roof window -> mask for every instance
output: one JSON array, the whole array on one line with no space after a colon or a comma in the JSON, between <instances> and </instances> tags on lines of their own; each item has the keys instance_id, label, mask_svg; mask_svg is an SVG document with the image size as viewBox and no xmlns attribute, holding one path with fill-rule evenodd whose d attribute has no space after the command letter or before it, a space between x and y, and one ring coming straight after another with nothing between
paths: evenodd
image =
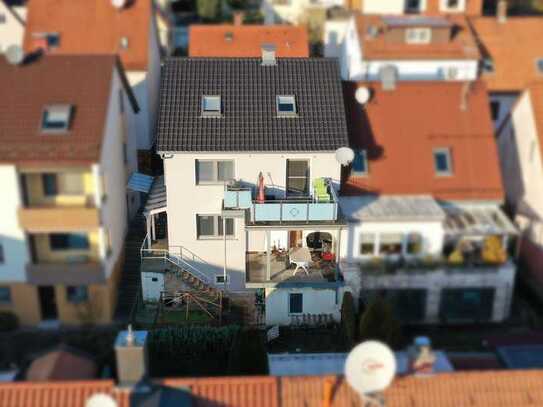
<instances>
[{"instance_id":1,"label":"roof window","mask_svg":"<svg viewBox=\"0 0 543 407\"><path fill-rule=\"evenodd\" d=\"M279 117L288 117L295 116L297 113L296 105L295 96L291 95L280 95L276 97L277 113Z\"/></svg>"},{"instance_id":2,"label":"roof window","mask_svg":"<svg viewBox=\"0 0 543 407\"><path fill-rule=\"evenodd\" d=\"M202 98L202 116L211 117L220 117L222 112L221 95L204 95Z\"/></svg>"},{"instance_id":3,"label":"roof window","mask_svg":"<svg viewBox=\"0 0 543 407\"><path fill-rule=\"evenodd\" d=\"M543 58L540 58L536 61L538 72L543 74Z\"/></svg>"},{"instance_id":4,"label":"roof window","mask_svg":"<svg viewBox=\"0 0 543 407\"><path fill-rule=\"evenodd\" d=\"M435 171L437 176L448 176L452 175L452 164L451 153L450 148L437 148L433 150Z\"/></svg>"},{"instance_id":5,"label":"roof window","mask_svg":"<svg viewBox=\"0 0 543 407\"><path fill-rule=\"evenodd\" d=\"M416 28L410 28L406 29L405 33L406 37L405 36L406 43L411 44L427 44L431 42L432 29L425 27L420 27Z\"/></svg>"},{"instance_id":6,"label":"roof window","mask_svg":"<svg viewBox=\"0 0 543 407\"><path fill-rule=\"evenodd\" d=\"M50 105L46 106L43 112L42 117L41 129L45 132L51 133L52 132L62 132L68 130L70 125L72 110L72 106L65 104L58 104L56 105Z\"/></svg>"},{"instance_id":7,"label":"roof window","mask_svg":"<svg viewBox=\"0 0 543 407\"><path fill-rule=\"evenodd\" d=\"M494 62L491 57L487 57L483 59L482 64L482 68L483 72L488 73L493 73L495 70Z\"/></svg>"}]
</instances>

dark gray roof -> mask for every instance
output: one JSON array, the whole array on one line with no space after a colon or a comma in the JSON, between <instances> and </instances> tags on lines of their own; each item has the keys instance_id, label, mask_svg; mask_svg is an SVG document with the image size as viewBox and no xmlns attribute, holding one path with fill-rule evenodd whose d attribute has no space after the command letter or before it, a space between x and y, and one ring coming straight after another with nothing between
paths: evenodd
<instances>
[{"instance_id":1,"label":"dark gray roof","mask_svg":"<svg viewBox=\"0 0 543 407\"><path fill-rule=\"evenodd\" d=\"M311 58L278 58L276 66L261 66L261 58L171 58L166 61L162 69L159 115L157 127L157 150L161 152L232 151L333 151L340 147L348 145L348 139L340 76L336 60ZM221 95L224 115L219 118L201 117L201 99L203 95ZM276 95L295 95L298 115L293 118L277 117Z\"/></svg>"}]
</instances>

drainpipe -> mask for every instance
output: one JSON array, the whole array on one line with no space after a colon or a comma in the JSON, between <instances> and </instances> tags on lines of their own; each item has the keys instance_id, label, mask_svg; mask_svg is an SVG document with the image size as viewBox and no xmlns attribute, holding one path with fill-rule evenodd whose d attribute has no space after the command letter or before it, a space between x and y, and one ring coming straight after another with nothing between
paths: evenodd
<instances>
[{"instance_id":1,"label":"drainpipe","mask_svg":"<svg viewBox=\"0 0 543 407\"><path fill-rule=\"evenodd\" d=\"M224 252L224 266L223 270L224 286L226 289L227 281L227 263L226 265L227 257L227 250L226 229L226 217L224 216L222 217L223 227L223 232Z\"/></svg>"}]
</instances>

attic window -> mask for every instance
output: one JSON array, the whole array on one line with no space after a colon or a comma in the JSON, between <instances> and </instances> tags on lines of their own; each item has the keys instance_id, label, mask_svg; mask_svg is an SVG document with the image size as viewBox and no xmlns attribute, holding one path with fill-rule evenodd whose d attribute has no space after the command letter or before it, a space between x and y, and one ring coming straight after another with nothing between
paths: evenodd
<instances>
[{"instance_id":1,"label":"attic window","mask_svg":"<svg viewBox=\"0 0 543 407\"><path fill-rule=\"evenodd\" d=\"M211 117L220 117L222 112L221 105L221 95L204 95L202 98L202 116Z\"/></svg>"},{"instance_id":2,"label":"attic window","mask_svg":"<svg viewBox=\"0 0 543 407\"><path fill-rule=\"evenodd\" d=\"M543 58L538 58L540 59L537 59L536 63L538 71L538 72L543 74Z\"/></svg>"},{"instance_id":3,"label":"attic window","mask_svg":"<svg viewBox=\"0 0 543 407\"><path fill-rule=\"evenodd\" d=\"M41 127L44 132L62 132L68 130L70 124L72 109L72 105L50 105L45 107L44 111L43 111Z\"/></svg>"},{"instance_id":4,"label":"attic window","mask_svg":"<svg viewBox=\"0 0 543 407\"><path fill-rule=\"evenodd\" d=\"M448 148L437 148L433 150L435 171L437 176L448 176L452 175L452 167L451 150Z\"/></svg>"},{"instance_id":5,"label":"attic window","mask_svg":"<svg viewBox=\"0 0 543 407\"><path fill-rule=\"evenodd\" d=\"M491 58L487 57L488 58L484 58L482 64L482 69L484 73L493 73L495 70L494 62Z\"/></svg>"},{"instance_id":6,"label":"attic window","mask_svg":"<svg viewBox=\"0 0 543 407\"><path fill-rule=\"evenodd\" d=\"M124 36L120 38L120 45L121 49L128 49L129 45L129 41L128 37Z\"/></svg>"},{"instance_id":7,"label":"attic window","mask_svg":"<svg viewBox=\"0 0 543 407\"><path fill-rule=\"evenodd\" d=\"M297 113L296 105L295 96L291 95L281 95L276 97L277 112L278 116L283 117L288 117L295 116Z\"/></svg>"},{"instance_id":8,"label":"attic window","mask_svg":"<svg viewBox=\"0 0 543 407\"><path fill-rule=\"evenodd\" d=\"M431 42L431 38L432 32L430 28L408 28L405 33L406 37L406 43L413 44L427 44Z\"/></svg>"}]
</instances>

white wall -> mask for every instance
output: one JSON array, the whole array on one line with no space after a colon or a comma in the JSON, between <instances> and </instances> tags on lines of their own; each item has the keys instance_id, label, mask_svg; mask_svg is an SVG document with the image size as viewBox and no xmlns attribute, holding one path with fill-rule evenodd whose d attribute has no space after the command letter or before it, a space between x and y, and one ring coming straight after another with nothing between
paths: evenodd
<instances>
[{"instance_id":1,"label":"white wall","mask_svg":"<svg viewBox=\"0 0 543 407\"><path fill-rule=\"evenodd\" d=\"M97 171L104 178L105 198L101 205L101 217L102 221L101 236L102 253L104 253L105 234L108 230L111 238L112 252L109 257L104 259L106 276L109 276L124 246L124 239L127 227L127 192L126 188L128 175L137 169L136 138L129 130L132 126L123 127L123 120L129 122L134 120L133 111L125 92L118 72L115 68L111 82L111 91L109 100L100 161ZM129 201L133 207L139 206L139 196L130 192ZM121 113L119 93L123 89L124 107L124 119ZM126 139L128 156L128 164L124 163L123 143ZM101 179L97 181L98 185L102 183ZM136 199L132 202L132 195Z\"/></svg>"},{"instance_id":2,"label":"white wall","mask_svg":"<svg viewBox=\"0 0 543 407\"><path fill-rule=\"evenodd\" d=\"M175 251L175 246L184 246L208 262L202 266L210 275L223 273L224 259L224 243L222 238L215 240L201 240L197 239L196 215L221 215L224 190L224 184L196 185L195 163L197 159L231 159L235 161L235 178L255 186L259 172L263 171L266 186L270 189L274 186L278 192L284 191L286 179L286 159L308 159L310 163L310 172L311 180L321 177L330 177L339 185L340 167L332 153L298 154L231 153L209 154L176 154L171 158L164 160L165 178L167 193L168 234L170 248ZM235 237L227 239L227 266L231 281L232 287L242 288L245 280L245 254L248 247L243 219L235 219ZM263 250L264 245L259 243L259 250Z\"/></svg>"},{"instance_id":3,"label":"white wall","mask_svg":"<svg viewBox=\"0 0 543 407\"><path fill-rule=\"evenodd\" d=\"M5 16L5 22L0 24L0 54L4 53L10 45L15 45L22 46L22 44L24 33L24 26L20 20L24 20L26 13L26 8L20 8L9 10L7 6L0 0L0 15ZM19 19L17 19L12 13L18 13Z\"/></svg>"},{"instance_id":4,"label":"white wall","mask_svg":"<svg viewBox=\"0 0 543 407\"><path fill-rule=\"evenodd\" d=\"M323 39L324 47L324 56L330 58L340 58L342 53L342 49L345 38L349 25L349 20L329 20L325 22L324 29Z\"/></svg>"},{"instance_id":5,"label":"white wall","mask_svg":"<svg viewBox=\"0 0 543 407\"><path fill-rule=\"evenodd\" d=\"M365 14L403 14L405 9L405 0L363 0L362 11Z\"/></svg>"},{"instance_id":6,"label":"white wall","mask_svg":"<svg viewBox=\"0 0 543 407\"><path fill-rule=\"evenodd\" d=\"M318 0L314 1L308 0L290 0L286 5L274 4L274 0L263 0L261 6L261 11L264 16L265 24L269 25L270 24L287 23L296 24L303 18L307 7L321 7L328 8L336 6L343 6L344 0Z\"/></svg>"},{"instance_id":7,"label":"white wall","mask_svg":"<svg viewBox=\"0 0 543 407\"><path fill-rule=\"evenodd\" d=\"M18 174L14 165L0 165L0 182L2 186L2 199L0 199L0 212L2 216L0 223L0 245L2 245L5 261L0 264L0 282L22 282L26 280L26 273L25 269L26 265L30 260L25 235L19 224L18 209L22 206Z\"/></svg>"},{"instance_id":8,"label":"white wall","mask_svg":"<svg viewBox=\"0 0 543 407\"><path fill-rule=\"evenodd\" d=\"M290 288L283 287L279 288L268 288L265 290L266 300L265 307L266 325L289 325L291 321L291 317L289 313L289 293L303 293L303 313L316 315L321 314L332 315L336 321L340 321L340 313L343 291L344 289L328 288L294 287Z\"/></svg>"},{"instance_id":9,"label":"white wall","mask_svg":"<svg viewBox=\"0 0 543 407\"><path fill-rule=\"evenodd\" d=\"M373 222L349 223L347 228L343 232L341 251L341 259L350 262L364 259L366 257L360 255L360 235L367 234L397 233L406 235L412 233L417 233L422 236L423 242L422 255L428 255L437 256L441 254L443 245L444 235L443 224L439 221L431 221L427 222Z\"/></svg>"}]
</instances>

